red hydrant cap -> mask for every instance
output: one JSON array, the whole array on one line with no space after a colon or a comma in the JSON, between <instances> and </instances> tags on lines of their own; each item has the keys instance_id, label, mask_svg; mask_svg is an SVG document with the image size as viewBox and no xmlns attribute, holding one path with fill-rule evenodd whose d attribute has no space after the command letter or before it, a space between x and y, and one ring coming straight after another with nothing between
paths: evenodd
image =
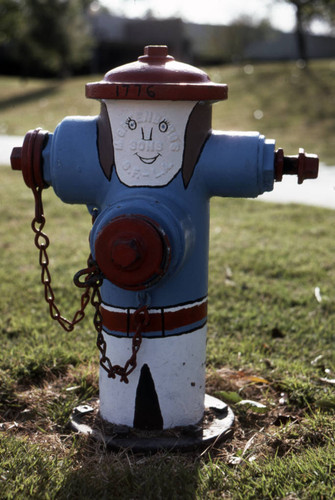
<instances>
[{"instance_id":1,"label":"red hydrant cap","mask_svg":"<svg viewBox=\"0 0 335 500\"><path fill-rule=\"evenodd\" d=\"M213 83L205 72L193 66L175 61L173 57L168 54L168 47L164 45L152 45L144 47L144 55L139 57L138 61L118 67L107 72L102 81L86 84L86 97L100 99L122 99L145 100L182 100L199 101L204 100L215 101L227 99L228 88L226 84Z\"/></svg>"},{"instance_id":2,"label":"red hydrant cap","mask_svg":"<svg viewBox=\"0 0 335 500\"><path fill-rule=\"evenodd\" d=\"M122 288L132 290L141 290L147 288L160 280L167 271L170 261L170 244L167 236L162 228L154 221L145 216L135 215L123 215L113 219L98 233L95 243L95 257L100 269L108 280Z\"/></svg>"}]
</instances>

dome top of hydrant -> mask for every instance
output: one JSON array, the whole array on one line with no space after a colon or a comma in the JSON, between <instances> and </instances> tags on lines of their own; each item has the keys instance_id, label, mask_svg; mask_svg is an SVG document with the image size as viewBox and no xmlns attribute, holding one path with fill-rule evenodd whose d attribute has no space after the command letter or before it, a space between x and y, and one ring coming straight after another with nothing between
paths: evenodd
<instances>
[{"instance_id":1,"label":"dome top of hydrant","mask_svg":"<svg viewBox=\"0 0 335 500\"><path fill-rule=\"evenodd\" d=\"M86 84L86 97L100 99L123 99L146 100L218 101L227 99L228 88L226 84L213 83L205 72L193 66L176 61L168 52L168 47L164 45L149 45L144 48L144 55L140 56L137 61L117 67L107 72L102 81Z\"/></svg>"}]
</instances>

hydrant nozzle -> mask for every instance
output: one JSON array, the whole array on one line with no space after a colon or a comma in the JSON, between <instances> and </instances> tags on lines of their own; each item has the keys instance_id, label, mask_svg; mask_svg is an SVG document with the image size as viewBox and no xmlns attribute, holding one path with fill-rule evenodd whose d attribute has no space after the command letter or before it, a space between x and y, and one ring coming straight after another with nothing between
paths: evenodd
<instances>
[{"instance_id":1,"label":"hydrant nozzle","mask_svg":"<svg viewBox=\"0 0 335 500\"><path fill-rule=\"evenodd\" d=\"M42 151L46 144L49 132L37 128L37 129L29 131L25 136L22 147L17 147L13 148L10 159L12 170L21 170L25 183L29 188L34 189L37 187L44 188L46 187L43 177L42 166Z\"/></svg>"},{"instance_id":2,"label":"hydrant nozzle","mask_svg":"<svg viewBox=\"0 0 335 500\"><path fill-rule=\"evenodd\" d=\"M275 179L278 182L282 181L282 175L298 175L298 184L302 184L305 179L316 179L318 175L319 160L317 156L313 154L305 154L303 147L299 149L299 154L294 156L284 156L283 148L279 148L275 153L274 163Z\"/></svg>"}]
</instances>

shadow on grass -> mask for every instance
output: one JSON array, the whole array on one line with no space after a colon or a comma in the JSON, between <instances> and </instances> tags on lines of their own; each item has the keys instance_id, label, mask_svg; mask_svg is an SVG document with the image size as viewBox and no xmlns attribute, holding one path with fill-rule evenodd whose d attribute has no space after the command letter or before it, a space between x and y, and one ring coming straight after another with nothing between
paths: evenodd
<instances>
[{"instance_id":1,"label":"shadow on grass","mask_svg":"<svg viewBox=\"0 0 335 500\"><path fill-rule=\"evenodd\" d=\"M14 420L18 420L23 413L26 408L26 404L18 400L17 395L13 387L11 387L7 380L0 380L0 421L1 423Z\"/></svg>"},{"instance_id":2,"label":"shadow on grass","mask_svg":"<svg viewBox=\"0 0 335 500\"><path fill-rule=\"evenodd\" d=\"M135 455L128 451L124 451L117 453L104 450L88 450L85 445L82 450L88 455L82 456L76 470L70 473L57 494L57 498L61 500L71 498L90 499L101 498L110 499L114 498L123 499L136 498L155 499L159 498L170 499L180 498L187 499L195 499L200 475L198 460L188 454L176 454L160 452L154 455Z\"/></svg>"},{"instance_id":3,"label":"shadow on grass","mask_svg":"<svg viewBox=\"0 0 335 500\"><path fill-rule=\"evenodd\" d=\"M14 106L16 106L29 103L42 98L58 92L61 85L53 84L47 87L34 90L30 90L11 97L0 100L0 111L3 111Z\"/></svg>"}]
</instances>

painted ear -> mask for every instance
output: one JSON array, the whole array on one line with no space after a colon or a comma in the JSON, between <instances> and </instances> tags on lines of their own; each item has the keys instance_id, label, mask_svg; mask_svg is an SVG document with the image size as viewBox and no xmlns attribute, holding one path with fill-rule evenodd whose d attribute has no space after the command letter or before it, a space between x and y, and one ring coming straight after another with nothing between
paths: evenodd
<instances>
[{"instance_id":1,"label":"painted ear","mask_svg":"<svg viewBox=\"0 0 335 500\"><path fill-rule=\"evenodd\" d=\"M100 165L106 177L110 181L112 173L114 162L114 151L112 133L106 105L105 103L101 103L101 110L97 120L97 143L98 153Z\"/></svg>"},{"instance_id":2,"label":"painted ear","mask_svg":"<svg viewBox=\"0 0 335 500\"><path fill-rule=\"evenodd\" d=\"M182 171L184 186L186 189L192 177L194 169L199 158L202 150L211 132L212 112L212 104L199 102L193 109L190 115L185 132L185 140Z\"/></svg>"}]
</instances>

